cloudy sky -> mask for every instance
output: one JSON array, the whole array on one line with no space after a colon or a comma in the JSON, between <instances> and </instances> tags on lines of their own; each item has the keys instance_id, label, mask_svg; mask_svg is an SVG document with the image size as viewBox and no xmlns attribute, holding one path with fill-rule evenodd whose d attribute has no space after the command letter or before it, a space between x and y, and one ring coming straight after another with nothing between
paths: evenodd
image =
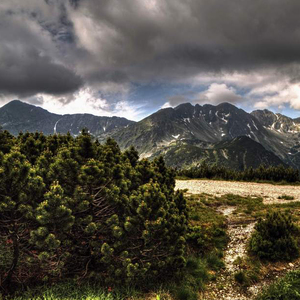
<instances>
[{"instance_id":1,"label":"cloudy sky","mask_svg":"<svg viewBox=\"0 0 300 300\"><path fill-rule=\"evenodd\" d=\"M98 0L0 0L0 107L13 99L19 99L57 113L75 113L84 112L99 115L116 115L138 120L163 107L175 106L183 102L217 104L223 102L230 102L248 111L267 108L295 117L300 117L300 0L294 0Z\"/></svg>"}]
</instances>

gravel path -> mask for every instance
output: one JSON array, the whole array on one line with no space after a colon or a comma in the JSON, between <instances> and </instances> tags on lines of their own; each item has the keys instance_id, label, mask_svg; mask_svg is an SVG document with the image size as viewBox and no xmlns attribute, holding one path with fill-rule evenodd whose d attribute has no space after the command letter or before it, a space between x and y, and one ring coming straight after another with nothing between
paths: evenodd
<instances>
[{"instance_id":1,"label":"gravel path","mask_svg":"<svg viewBox=\"0 0 300 300\"><path fill-rule=\"evenodd\" d=\"M234 213L235 207L229 206L222 206L217 209L226 216L228 223L228 235L230 240L224 253L224 257L225 269L219 272L216 282L210 282L207 287L206 291L199 297L204 300L212 300L216 299L223 300L246 300L254 299L264 286L268 285L277 278L283 276L289 271L300 268L300 258L292 263L283 264L279 263L271 264L265 267L269 270L263 279L256 283L245 289L241 288L234 280L234 273L239 272L239 267L233 262L239 257L243 258L247 255L246 244L254 229L255 221L250 218L242 219L237 219ZM263 198L264 204L283 203L288 202L277 198L283 195L293 196L295 200L288 201L300 201L300 186L277 185L258 183L208 180L176 180L176 189L188 189L187 194L197 194L206 193L215 196L221 196L225 194L233 194L243 196L258 196Z\"/></svg>"},{"instance_id":2,"label":"gravel path","mask_svg":"<svg viewBox=\"0 0 300 300\"><path fill-rule=\"evenodd\" d=\"M187 193L194 194L198 194L205 193L210 194L216 196L220 196L226 194L233 194L243 196L258 196L263 198L264 204L281 203L286 203L286 200L279 200L278 197L284 195L293 196L294 200L291 201L300 201L300 186L282 185L276 185L261 183L240 182L230 181L206 180L176 180L176 189L188 189Z\"/></svg>"},{"instance_id":3,"label":"gravel path","mask_svg":"<svg viewBox=\"0 0 300 300\"><path fill-rule=\"evenodd\" d=\"M247 256L247 252L246 245L254 229L255 221L250 219L244 221L240 219L236 222L237 220L233 213L235 209L234 207L222 206L224 207L219 207L218 211L222 212L227 218L228 222L228 230L227 232L230 240L224 253L224 257L225 269L220 271L217 277L216 281L209 283L206 290L200 295L200 299L205 300L213 300L217 299L222 300L254 300L264 287L268 285L278 278L284 276L289 271L299 269L300 265L300 259L298 259L292 263L276 263L270 264L266 267L268 270L267 274L258 282L253 284L246 288L242 288L234 279L234 274L242 269L238 266L235 262L238 257L243 258Z\"/></svg>"},{"instance_id":4,"label":"gravel path","mask_svg":"<svg viewBox=\"0 0 300 300\"><path fill-rule=\"evenodd\" d=\"M225 269L220 272L215 282L210 282L207 287L206 291L201 295L201 299L210 300L218 299L221 300L243 300L252 299L254 295L258 293L257 288L253 287L252 291L243 290L236 282L234 279L234 274L241 269L234 262L238 257L242 258L247 255L246 247L247 241L254 229L255 222L246 222L249 224L241 223L234 223L232 218L235 207L227 206L218 207L218 211L222 213L227 217L228 223L228 228L227 232L230 240L224 253L224 257Z\"/></svg>"}]
</instances>

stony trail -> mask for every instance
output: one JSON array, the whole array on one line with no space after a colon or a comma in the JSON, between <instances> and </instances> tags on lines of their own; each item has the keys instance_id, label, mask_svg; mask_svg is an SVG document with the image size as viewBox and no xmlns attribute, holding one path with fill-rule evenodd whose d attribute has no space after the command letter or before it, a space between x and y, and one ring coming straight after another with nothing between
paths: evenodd
<instances>
[{"instance_id":1,"label":"stony trail","mask_svg":"<svg viewBox=\"0 0 300 300\"><path fill-rule=\"evenodd\" d=\"M219 299L220 300L246 300L255 299L255 296L261 291L264 286L268 285L277 278L283 276L289 271L296 269L300 267L300 259L288 264L284 264L278 263L266 266L268 271L265 277L257 283L253 284L247 288L243 288L234 280L234 274L240 270L238 265L234 263L238 257L242 258L247 256L246 246L249 238L254 229L255 223L254 219L247 217L240 219L234 213L236 207L230 206L220 206L217 210L226 216L228 224L227 232L230 240L224 252L224 257L225 269L219 272L215 281L209 283L205 292L202 294L200 299L207 300ZM263 198L263 204L286 203L286 200L277 199L279 196L286 195L293 196L295 201L300 201L300 186L278 185L255 183L209 180L176 180L176 189L187 189L187 194L197 194L206 193L217 197L227 194L233 194L243 196L258 196Z\"/></svg>"},{"instance_id":2,"label":"stony trail","mask_svg":"<svg viewBox=\"0 0 300 300\"><path fill-rule=\"evenodd\" d=\"M300 186L284 185L275 185L263 183L242 182L230 181L206 180L201 180L176 180L176 189L188 189L187 194L198 194L205 193L210 194L216 196L220 196L226 194L233 194L243 196L255 196L262 197L264 204L283 203L287 200L281 200L277 197L284 195L293 196L294 200L291 201L300 201Z\"/></svg>"},{"instance_id":3,"label":"stony trail","mask_svg":"<svg viewBox=\"0 0 300 300\"><path fill-rule=\"evenodd\" d=\"M237 221L234 215L234 207L228 207L224 206L219 208L218 211L222 213L227 217L228 223L228 227L227 232L230 240L224 252L224 258L225 268L219 272L216 281L210 282L205 290L201 295L200 299L205 300L213 300L217 299L222 300L254 300L257 295L261 292L262 288L268 285L276 279L285 275L289 271L299 269L300 265L300 259L298 259L292 263L285 264L277 263L267 266L268 271L265 277L258 282L252 284L246 288L241 287L234 279L234 274L242 269L234 262L240 257L242 259L247 256L247 248L246 250L247 243L254 229L255 221L250 219L245 219L244 221L240 219Z\"/></svg>"},{"instance_id":4,"label":"stony trail","mask_svg":"<svg viewBox=\"0 0 300 300\"><path fill-rule=\"evenodd\" d=\"M226 206L218 208L218 211L222 213L227 217L228 223L228 228L227 232L230 239L226 249L224 252L224 257L225 269L219 273L215 282L211 282L207 287L206 291L201 295L201 299L210 300L216 299L225 300L244 300L254 298L252 297L258 293L258 289L252 285L252 289L246 290L241 288L234 280L234 274L240 270L238 265L235 264L236 259L246 257L246 244L254 228L255 222L251 221L247 224L239 222L235 222L233 218L233 213L236 207L228 207Z\"/></svg>"}]
</instances>

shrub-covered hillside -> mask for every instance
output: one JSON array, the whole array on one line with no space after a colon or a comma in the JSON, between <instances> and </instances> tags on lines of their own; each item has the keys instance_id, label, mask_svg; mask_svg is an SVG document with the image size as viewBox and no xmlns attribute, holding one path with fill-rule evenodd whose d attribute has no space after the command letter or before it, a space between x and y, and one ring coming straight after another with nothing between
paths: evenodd
<instances>
[{"instance_id":1,"label":"shrub-covered hillside","mask_svg":"<svg viewBox=\"0 0 300 300\"><path fill-rule=\"evenodd\" d=\"M109 138L103 146L92 139L88 131L82 131L81 135L75 138L70 135L59 135L45 136L41 133L22 133L16 138L3 130L0 135L0 286L2 291L10 292L20 285L42 282L55 282L68 277L78 279L93 278L106 283L159 281L173 275L185 265L185 236L187 228L187 214L185 200L180 192L174 192L175 181L173 172L165 167L164 161L160 158L153 161L139 160L137 152L133 149L121 153L117 144Z\"/></svg>"}]
</instances>

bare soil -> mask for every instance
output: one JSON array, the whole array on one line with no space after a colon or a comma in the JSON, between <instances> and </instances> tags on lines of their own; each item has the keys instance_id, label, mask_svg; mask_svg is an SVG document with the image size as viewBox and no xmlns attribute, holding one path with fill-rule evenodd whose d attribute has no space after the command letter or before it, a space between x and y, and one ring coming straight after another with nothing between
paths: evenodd
<instances>
[{"instance_id":1,"label":"bare soil","mask_svg":"<svg viewBox=\"0 0 300 300\"><path fill-rule=\"evenodd\" d=\"M294 197L294 200L288 200L289 201L300 201L300 186L282 185L275 185L263 183L242 182L230 181L206 180L176 180L176 189L188 189L187 194L198 194L205 193L210 194L216 196L221 196L227 194L233 194L243 196L254 196L263 198L263 204L286 203L287 200L282 199L277 198L281 196L286 195Z\"/></svg>"}]
</instances>

